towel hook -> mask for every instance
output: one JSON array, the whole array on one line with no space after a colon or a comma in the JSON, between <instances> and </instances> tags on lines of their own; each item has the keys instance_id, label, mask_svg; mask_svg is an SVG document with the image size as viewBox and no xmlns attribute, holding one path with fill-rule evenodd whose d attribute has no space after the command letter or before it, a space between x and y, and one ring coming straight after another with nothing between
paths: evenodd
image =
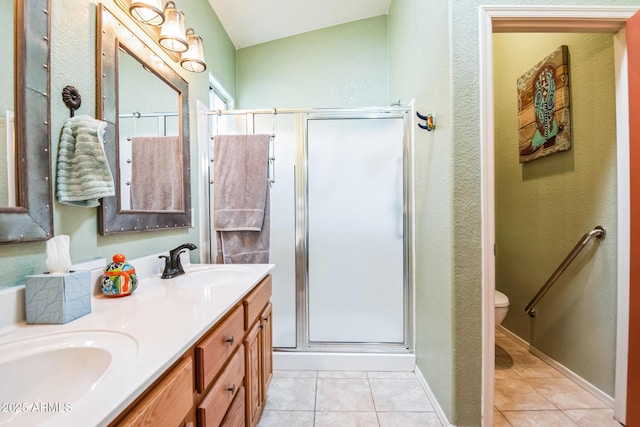
<instances>
[{"instance_id":1,"label":"towel hook","mask_svg":"<svg viewBox=\"0 0 640 427\"><path fill-rule=\"evenodd\" d=\"M68 85L63 88L62 93L62 97L63 101L70 111L70 117L74 117L74 113L81 105L81 97L78 90L74 86Z\"/></svg>"},{"instance_id":2,"label":"towel hook","mask_svg":"<svg viewBox=\"0 0 640 427\"><path fill-rule=\"evenodd\" d=\"M419 123L418 124L419 127L428 131L431 131L435 129L435 118L433 114L429 113L427 115L423 115L418 112L416 112L417 117L422 120L424 120L427 122L424 125Z\"/></svg>"}]
</instances>

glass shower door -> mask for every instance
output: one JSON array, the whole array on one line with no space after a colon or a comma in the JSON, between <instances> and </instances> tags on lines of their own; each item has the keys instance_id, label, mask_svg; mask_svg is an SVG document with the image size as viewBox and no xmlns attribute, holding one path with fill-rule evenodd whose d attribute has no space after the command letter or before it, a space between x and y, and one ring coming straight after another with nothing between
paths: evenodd
<instances>
[{"instance_id":1,"label":"glass shower door","mask_svg":"<svg viewBox=\"0 0 640 427\"><path fill-rule=\"evenodd\" d=\"M402 118L320 118L307 120L307 155L308 269L307 273L308 339L310 343L403 343L405 338L405 291L404 180L403 176L404 126Z\"/></svg>"}]
</instances>

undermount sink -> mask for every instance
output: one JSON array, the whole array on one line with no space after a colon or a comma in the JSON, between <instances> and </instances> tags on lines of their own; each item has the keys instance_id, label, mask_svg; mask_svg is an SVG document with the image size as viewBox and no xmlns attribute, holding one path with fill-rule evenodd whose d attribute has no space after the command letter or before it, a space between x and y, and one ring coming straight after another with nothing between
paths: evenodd
<instances>
[{"instance_id":1,"label":"undermount sink","mask_svg":"<svg viewBox=\"0 0 640 427\"><path fill-rule=\"evenodd\" d=\"M128 335L116 332L87 330L43 335L0 344L0 377L4 386L0 388L0 402L10 402L17 407L0 412L0 426L9 424L28 425L36 420L39 415L50 416L52 407L46 412L36 405L52 405L56 413L72 411L74 403L96 387L108 372L125 371L138 351L137 341Z\"/></svg>"},{"instance_id":2,"label":"undermount sink","mask_svg":"<svg viewBox=\"0 0 640 427\"><path fill-rule=\"evenodd\" d=\"M225 286L237 284L250 275L253 270L251 267L243 265L217 264L192 264L185 268L185 274L172 279L167 280L181 287Z\"/></svg>"}]
</instances>

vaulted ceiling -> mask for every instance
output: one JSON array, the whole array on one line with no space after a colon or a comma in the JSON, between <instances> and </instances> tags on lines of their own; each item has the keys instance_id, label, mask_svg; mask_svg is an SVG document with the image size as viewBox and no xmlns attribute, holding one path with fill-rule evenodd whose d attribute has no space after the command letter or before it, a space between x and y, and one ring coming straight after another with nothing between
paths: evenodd
<instances>
[{"instance_id":1,"label":"vaulted ceiling","mask_svg":"<svg viewBox=\"0 0 640 427\"><path fill-rule=\"evenodd\" d=\"M371 17L387 14L392 0L209 0L209 1L236 48L241 48L302 33Z\"/></svg>"}]
</instances>

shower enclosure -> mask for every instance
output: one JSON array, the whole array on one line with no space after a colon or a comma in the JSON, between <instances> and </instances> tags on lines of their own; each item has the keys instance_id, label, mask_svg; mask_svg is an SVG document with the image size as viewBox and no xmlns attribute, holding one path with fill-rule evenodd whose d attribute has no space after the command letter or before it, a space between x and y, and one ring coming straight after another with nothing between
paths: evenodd
<instances>
[{"instance_id":1,"label":"shower enclosure","mask_svg":"<svg viewBox=\"0 0 640 427\"><path fill-rule=\"evenodd\" d=\"M382 108L352 109L207 111L211 139L215 145L215 134L259 133L276 135L271 149L269 175L275 181L270 190L271 243L270 262L276 265L273 271L273 347L282 351L408 353L412 350L412 273L412 178L411 109L402 107ZM210 241L215 244L214 231L210 230Z\"/></svg>"}]
</instances>

